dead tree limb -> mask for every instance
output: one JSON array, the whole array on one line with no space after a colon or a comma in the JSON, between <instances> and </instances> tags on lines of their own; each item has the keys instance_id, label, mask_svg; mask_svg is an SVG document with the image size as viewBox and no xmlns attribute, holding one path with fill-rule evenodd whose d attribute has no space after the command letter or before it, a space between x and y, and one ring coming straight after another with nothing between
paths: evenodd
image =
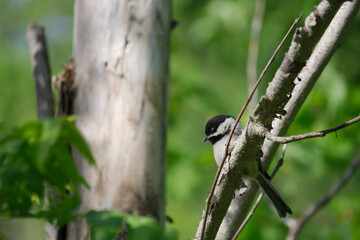
<instances>
[{"instance_id":1,"label":"dead tree limb","mask_svg":"<svg viewBox=\"0 0 360 240\"><path fill-rule=\"evenodd\" d=\"M46 118L54 117L54 104L52 95L51 84L51 75L48 56L47 49L46 39L43 27L39 27L34 21L28 25L27 30L27 39L31 57L32 69L35 81L36 90L37 110L37 115L39 120L42 120Z\"/></svg>"}]
</instances>

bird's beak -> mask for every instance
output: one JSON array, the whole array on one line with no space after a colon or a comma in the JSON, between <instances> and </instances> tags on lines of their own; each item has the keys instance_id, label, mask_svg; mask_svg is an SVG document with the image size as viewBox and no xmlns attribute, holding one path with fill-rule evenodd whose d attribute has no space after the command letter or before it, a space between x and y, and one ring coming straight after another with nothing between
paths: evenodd
<instances>
[{"instance_id":1,"label":"bird's beak","mask_svg":"<svg viewBox=\"0 0 360 240\"><path fill-rule=\"evenodd\" d=\"M210 139L209 138L208 136L204 136L206 137L201 141L204 142L206 141Z\"/></svg>"}]
</instances>

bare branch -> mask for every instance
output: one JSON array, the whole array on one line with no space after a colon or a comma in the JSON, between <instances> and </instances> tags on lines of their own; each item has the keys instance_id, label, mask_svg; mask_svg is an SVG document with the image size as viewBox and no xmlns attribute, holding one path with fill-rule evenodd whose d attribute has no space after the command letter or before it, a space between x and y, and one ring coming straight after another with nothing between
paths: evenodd
<instances>
[{"instance_id":1,"label":"bare branch","mask_svg":"<svg viewBox=\"0 0 360 240\"><path fill-rule=\"evenodd\" d=\"M281 156L277 163L277 164L274 169L271 175L271 179L273 179L273 178L279 170L282 165L283 165L285 153L287 145L288 144L284 144L282 151Z\"/></svg>"},{"instance_id":2,"label":"bare branch","mask_svg":"<svg viewBox=\"0 0 360 240\"><path fill-rule=\"evenodd\" d=\"M205 213L202 225L201 235L200 239L204 239L204 236L208 213L209 212L210 202L213 196L216 184L217 183L225 161L229 154L228 153L230 142L236 127L245 110L252 98L254 94L264 75L268 69L270 65L274 60L276 55L285 41L288 36L297 23L299 22L301 18L303 13L302 12L298 18L297 18L289 29L287 33L282 40L275 51L262 72L259 78L252 91L242 108L229 135L229 137L226 145L225 152L220 165L218 169L214 180L212 186L211 190L208 197L206 201ZM215 236L216 232L214 235Z\"/></svg>"},{"instance_id":3,"label":"bare branch","mask_svg":"<svg viewBox=\"0 0 360 240\"><path fill-rule=\"evenodd\" d=\"M38 26L34 21L28 25L27 30L27 39L31 56L32 68L35 80L36 90L37 107L37 111L38 119L41 120L54 116L54 111L52 94L51 87L51 76L46 43L46 38L44 32L44 28Z\"/></svg>"},{"instance_id":4,"label":"bare branch","mask_svg":"<svg viewBox=\"0 0 360 240\"><path fill-rule=\"evenodd\" d=\"M312 206L307 209L301 217L296 220L294 224L288 224L289 232L286 239L289 240L295 240L300 232L304 226L309 220L312 217L322 208L328 204L341 189L345 187L345 186L354 174L358 168L360 164L360 156L358 156L349 166L339 181L335 183L328 193L327 193L321 198Z\"/></svg>"},{"instance_id":5,"label":"bare branch","mask_svg":"<svg viewBox=\"0 0 360 240\"><path fill-rule=\"evenodd\" d=\"M266 133L265 136L268 139L274 142L281 143L288 143L305 139L319 137L325 137L328 133L335 132L340 129L344 128L353 124L359 121L360 121L360 114L359 116L340 125L330 129L314 132L299 135L295 135L286 137L274 136L269 132Z\"/></svg>"},{"instance_id":6,"label":"bare branch","mask_svg":"<svg viewBox=\"0 0 360 240\"><path fill-rule=\"evenodd\" d=\"M357 12L360 5L358 1L331 1L323 0L306 19L304 27L298 28L286 56L266 92L265 99L262 99L258 105L267 104L260 109L268 110L258 114L256 109L254 114L261 115L268 119L260 119L261 123L273 128L271 133L277 136L284 136L289 127L317 80L319 76L338 47L345 29L351 22ZM234 199L231 204L217 234L217 239L231 239L245 218L254 198L255 198L258 188L257 184L253 180L247 183L247 190L238 198ZM239 139L239 148L235 148L231 154L230 167L235 156L240 157L242 161L246 161L246 157L250 157L254 158L261 148L263 154L262 158L262 162L265 169L269 167L279 144L266 139L262 143L260 137L257 141L255 136L248 136L244 139ZM220 187L227 187L227 176L224 176ZM317 45L313 52L309 52L304 58L307 49L312 49L317 42ZM272 114L282 114L282 119L277 118ZM247 125L248 132L252 133L253 127ZM219 189L214 192L220 195L224 192ZM260 149L251 149L260 144ZM244 152L248 156L242 156ZM255 140L248 143L250 139ZM301 60L309 58L307 61ZM273 119L271 123L268 122Z\"/></svg>"},{"instance_id":7,"label":"bare branch","mask_svg":"<svg viewBox=\"0 0 360 240\"><path fill-rule=\"evenodd\" d=\"M239 228L232 239L232 240L236 240L242 231L253 215L255 211L260 203L264 195L264 192L261 192L259 195L252 208L243 222L240 226ZM275 176L278 171L283 164L284 160L284 157L286 149L287 144L284 144L281 156L277 163L271 175L271 180Z\"/></svg>"},{"instance_id":8,"label":"bare branch","mask_svg":"<svg viewBox=\"0 0 360 240\"><path fill-rule=\"evenodd\" d=\"M253 87L256 83L257 71L258 57L260 37L261 29L262 31L263 20L265 12L266 0L256 0L255 5L254 14L252 19L250 36L246 70L248 86L248 94L250 95ZM255 107L257 102L252 101L249 105L249 111L253 111ZM253 98L258 101L258 91L255 91Z\"/></svg>"},{"instance_id":9,"label":"bare branch","mask_svg":"<svg viewBox=\"0 0 360 240\"><path fill-rule=\"evenodd\" d=\"M31 22L27 27L27 39L30 53L31 57L32 69L34 77L36 89L37 111L37 116L40 121L49 118L54 117L54 103L52 95L51 82L51 75L48 56L46 42L46 38L43 27L38 26L35 22ZM47 240L54 240L58 239L59 229L53 224L46 222L45 226L46 236ZM45 189L45 198L50 195L54 195L53 191L49 189Z\"/></svg>"}]
</instances>

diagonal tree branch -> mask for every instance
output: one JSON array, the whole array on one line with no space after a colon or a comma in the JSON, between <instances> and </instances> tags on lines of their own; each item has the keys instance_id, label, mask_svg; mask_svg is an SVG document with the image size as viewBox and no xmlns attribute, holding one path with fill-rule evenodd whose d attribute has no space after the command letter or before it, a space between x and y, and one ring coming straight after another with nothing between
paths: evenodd
<instances>
[{"instance_id":1,"label":"diagonal tree branch","mask_svg":"<svg viewBox=\"0 0 360 240\"><path fill-rule=\"evenodd\" d=\"M334 52L337 48L344 30L357 11L359 6L358 1L346 1L340 9L309 59L304 69L305 61L301 62L303 56L301 47L312 48L323 33L339 7L340 3L331 1L322 1L314 12L305 20L305 27L298 29L294 37L292 45L274 79L270 84L265 95L260 101L244 130L244 132L234 145L229 162L229 171L223 171L223 176L216 186L214 193L214 199L211 210L209 213L205 231L204 239L213 239L219 227L219 222L230 203L233 191L238 187L236 183L241 176L242 166L262 157L263 162L267 168L271 162L273 153L277 145L269 146L264 137L257 134L261 128L264 132L274 128L273 133L279 131L286 131L301 105ZM231 239L238 227L245 217L258 188L254 182L247 182L247 189L243 195L233 201L237 209L229 209L228 214L232 220L225 218L223 222L225 226L218 234L218 239ZM301 69L303 69L299 76L301 81L294 81ZM283 116L280 125L276 119L279 115ZM318 29L309 35L303 33ZM322 16L321 21L316 22L317 17ZM201 232L202 225L200 224L197 233ZM317 23L323 26L318 28ZM309 21L310 17L315 21ZM300 41L304 45L299 45ZM293 47L294 43L298 47ZM286 123L282 121L286 118Z\"/></svg>"},{"instance_id":2,"label":"diagonal tree branch","mask_svg":"<svg viewBox=\"0 0 360 240\"><path fill-rule=\"evenodd\" d=\"M360 121L360 116L357 117L342 124L338 126L328 129L320 131L303 134L299 135L295 135L286 137L281 137L272 135L270 132L265 133L265 137L269 140L273 142L280 143L288 143L305 139L319 137L325 137L328 133L335 132L341 129L351 125L359 121Z\"/></svg>"},{"instance_id":3,"label":"diagonal tree branch","mask_svg":"<svg viewBox=\"0 0 360 240\"><path fill-rule=\"evenodd\" d=\"M302 12L298 18L297 18L289 29L287 33L282 40L275 51L265 67L262 72L247 100L246 101L237 117L233 127L230 132L223 157L221 162L219 166L214 180L208 197L206 201L206 205L205 210L203 215L203 219L201 223L202 227L202 231L197 233L198 234L197 238L203 239L204 235L204 231L206 226L207 218L212 198L213 198L215 187L217 182L218 182L220 174L222 171L225 161L225 159L229 156L229 152L230 142L235 130L236 126L238 123L248 105L256 91L256 90L260 83L263 78L264 75L273 61L274 61L276 55L285 41L292 30L295 26L300 20L302 16Z\"/></svg>"},{"instance_id":4,"label":"diagonal tree branch","mask_svg":"<svg viewBox=\"0 0 360 240\"><path fill-rule=\"evenodd\" d=\"M345 186L354 174L360 165L360 156L358 156L349 166L345 172L340 180L334 184L332 188L321 198L312 206L307 209L302 215L302 216L295 220L296 221L291 221L291 224L287 224L289 228L289 232L287 236L286 240L295 240L300 232L304 226L309 220L312 217L322 208L328 204L341 189L345 187Z\"/></svg>"},{"instance_id":5,"label":"diagonal tree branch","mask_svg":"<svg viewBox=\"0 0 360 240\"><path fill-rule=\"evenodd\" d=\"M282 118L278 118L273 121L271 133L278 136L285 134L290 125L315 83L318 77L329 60L331 55L338 45L332 41L338 42L344 30L358 10L359 6L358 0L343 3L340 10L334 18L325 35L319 43L317 47L308 62L308 66L302 70L296 85L292 93L289 102L286 104L284 109L286 113ZM311 23L310 19L322 19L321 21L317 21L316 24L327 25L338 10L341 3L332 1L322 1L317 7L314 12L307 17L304 27L299 29L293 40L292 45L297 45L297 47L291 46L286 56L294 56L293 62L296 63L302 59L302 46L307 49L311 42L315 44L314 38L319 39L314 35L322 34L325 27L318 27ZM235 233L238 227L246 216L247 211L250 207L252 201L256 194L258 187L254 182L249 182L250 186L242 198L238 199L232 203L218 233L218 239L230 239ZM270 140L265 140L262 149L264 154L262 160L266 169L269 166L279 144L271 142ZM281 78L285 76L289 78L289 81L294 81L296 77L292 74L283 74L281 70L287 68L280 68L274 78ZM311 31L307 34L304 34L303 31ZM324 55L323 52L331 52ZM315 64L317 58L319 62ZM300 42L304 45L299 45Z\"/></svg>"}]
</instances>

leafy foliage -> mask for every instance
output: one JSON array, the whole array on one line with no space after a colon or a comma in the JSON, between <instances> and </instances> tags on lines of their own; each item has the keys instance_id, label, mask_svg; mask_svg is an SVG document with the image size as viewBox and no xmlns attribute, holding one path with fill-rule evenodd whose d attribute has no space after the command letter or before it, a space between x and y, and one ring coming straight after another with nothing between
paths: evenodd
<instances>
[{"instance_id":1,"label":"leafy foliage","mask_svg":"<svg viewBox=\"0 0 360 240\"><path fill-rule=\"evenodd\" d=\"M15 129L9 133L3 135L0 141L0 212L2 216L10 217L15 216L31 216L44 217L51 222L56 219L58 224L61 225L75 217L72 210L76 209L80 202L80 197L77 189L79 184L87 186L85 180L78 174L71 152L71 146L84 155L90 164L95 164L95 161L86 143L76 128L71 118L64 118L62 119L48 119L42 122L35 121L26 123L20 127Z\"/></svg>"},{"instance_id":2,"label":"leafy foliage","mask_svg":"<svg viewBox=\"0 0 360 240\"><path fill-rule=\"evenodd\" d=\"M150 240L173 240L177 239L175 231L167 231L162 228L157 222L154 218L150 217L143 216L127 215L123 213L119 212L111 211L102 211L98 212L94 211L91 211L86 214L86 218L90 229L90 236L92 240L116 239L120 236L129 240L141 240L145 239Z\"/></svg>"}]
</instances>

